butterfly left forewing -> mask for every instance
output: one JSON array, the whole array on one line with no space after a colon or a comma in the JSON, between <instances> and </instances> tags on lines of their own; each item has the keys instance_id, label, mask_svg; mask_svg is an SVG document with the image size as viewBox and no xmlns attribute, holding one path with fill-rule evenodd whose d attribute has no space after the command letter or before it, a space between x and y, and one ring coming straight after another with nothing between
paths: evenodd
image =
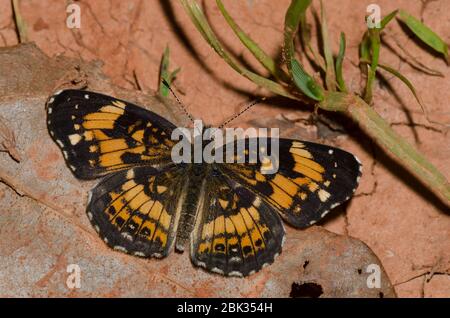
<instances>
[{"instance_id":1,"label":"butterfly left forewing","mask_svg":"<svg viewBox=\"0 0 450 318\"><path fill-rule=\"evenodd\" d=\"M51 136L61 149L67 164L74 174L81 179L93 179L111 172L116 171L143 164L157 164L170 160L170 152L173 142L170 138L175 125L160 116L130 103L108 96L92 92L77 90L64 90L51 97L47 104L47 125Z\"/></svg>"}]
</instances>

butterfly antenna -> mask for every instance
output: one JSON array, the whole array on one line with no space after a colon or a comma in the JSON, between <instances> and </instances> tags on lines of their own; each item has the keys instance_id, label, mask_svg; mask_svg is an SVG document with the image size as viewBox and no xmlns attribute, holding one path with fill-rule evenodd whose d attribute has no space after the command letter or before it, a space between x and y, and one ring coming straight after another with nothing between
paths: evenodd
<instances>
[{"instance_id":1,"label":"butterfly antenna","mask_svg":"<svg viewBox=\"0 0 450 318\"><path fill-rule=\"evenodd\" d=\"M185 114L190 120L193 124L194 123L194 119L191 115L187 110L183 103L181 101L177 96L173 90L170 86L170 84L164 79L162 79L162 83L168 88L171 93L175 98L181 108Z\"/></svg>"},{"instance_id":2,"label":"butterfly antenna","mask_svg":"<svg viewBox=\"0 0 450 318\"><path fill-rule=\"evenodd\" d=\"M218 127L220 129L224 127L231 122L237 118L245 112L249 110L249 109L262 101L263 101L267 98L264 97L260 99L258 99L252 102L242 110L228 119Z\"/></svg>"}]
</instances>

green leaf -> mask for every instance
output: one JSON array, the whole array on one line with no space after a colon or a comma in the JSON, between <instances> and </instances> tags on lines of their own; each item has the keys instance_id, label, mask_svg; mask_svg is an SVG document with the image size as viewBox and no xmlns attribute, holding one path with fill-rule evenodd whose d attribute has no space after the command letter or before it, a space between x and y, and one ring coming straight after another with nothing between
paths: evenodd
<instances>
[{"instance_id":1,"label":"green leaf","mask_svg":"<svg viewBox=\"0 0 450 318\"><path fill-rule=\"evenodd\" d=\"M325 58L326 66L325 78L326 86L330 91L336 91L336 78L334 61L330 43L329 36L328 28L326 18L325 8L323 7L323 3L324 2L320 1L321 9L321 21L320 19L321 28L323 52Z\"/></svg>"},{"instance_id":2,"label":"green leaf","mask_svg":"<svg viewBox=\"0 0 450 318\"><path fill-rule=\"evenodd\" d=\"M446 43L435 33L429 28L420 21L403 10L399 10L399 20L405 24L417 37L430 47L436 51L444 55L448 63L449 62L448 47Z\"/></svg>"},{"instance_id":3,"label":"green leaf","mask_svg":"<svg viewBox=\"0 0 450 318\"><path fill-rule=\"evenodd\" d=\"M364 34L364 35L360 44L360 60L361 62L366 61L371 59L371 42L368 31L367 30ZM398 10L395 10L383 18L380 23L380 27L379 32L381 32L387 25L396 15L398 12Z\"/></svg>"},{"instance_id":4,"label":"green leaf","mask_svg":"<svg viewBox=\"0 0 450 318\"><path fill-rule=\"evenodd\" d=\"M370 60L371 56L370 51L370 41L367 31L363 36L362 40L360 44L360 60Z\"/></svg>"},{"instance_id":5,"label":"green leaf","mask_svg":"<svg viewBox=\"0 0 450 318\"><path fill-rule=\"evenodd\" d=\"M311 3L311 0L292 0L290 5L287 11L285 16L284 33L284 54L286 65L290 68L292 59L294 55L294 38L296 35L298 28L300 22L307 9Z\"/></svg>"},{"instance_id":6,"label":"green leaf","mask_svg":"<svg viewBox=\"0 0 450 318\"><path fill-rule=\"evenodd\" d=\"M169 59L170 55L170 50L168 46L166 46L165 50L162 57L160 66L159 87L159 94L162 96L167 97L169 93L169 90L167 86L163 84L163 80L167 82L168 85L170 85L180 70L180 68L177 68L177 69L173 71L169 71L170 61Z\"/></svg>"},{"instance_id":7,"label":"green leaf","mask_svg":"<svg viewBox=\"0 0 450 318\"><path fill-rule=\"evenodd\" d=\"M294 82L299 89L306 95L311 98L317 101L321 101L324 97L324 93L322 88L316 82L308 73L306 73L301 65L296 59L291 59L291 66Z\"/></svg>"},{"instance_id":8,"label":"green leaf","mask_svg":"<svg viewBox=\"0 0 450 318\"><path fill-rule=\"evenodd\" d=\"M395 10L386 16L381 20L381 27L380 31L384 29L387 25L397 14L399 10Z\"/></svg>"},{"instance_id":9,"label":"green leaf","mask_svg":"<svg viewBox=\"0 0 450 318\"><path fill-rule=\"evenodd\" d=\"M294 37L296 36L299 24L305 16L305 12L311 3L311 0L292 0L285 16L284 37L284 52L285 62L295 84L300 91L301 92L310 98L317 101L323 99L323 93L322 89L308 73L306 73L300 63L295 59L294 52Z\"/></svg>"},{"instance_id":10,"label":"green leaf","mask_svg":"<svg viewBox=\"0 0 450 318\"><path fill-rule=\"evenodd\" d=\"M413 85L407 78L398 71L391 67L387 65L382 64L378 64L380 68L385 70L393 75L402 81L410 90L414 96L416 100L421 107L423 112L427 116L426 108L425 107L421 99L417 93L414 86Z\"/></svg>"},{"instance_id":11,"label":"green leaf","mask_svg":"<svg viewBox=\"0 0 450 318\"><path fill-rule=\"evenodd\" d=\"M376 28L371 28L373 29L369 29L369 38L371 54L371 64L368 70L367 82L366 83L364 99L369 105L372 101L373 89L373 83L375 79L377 67L378 67L378 63L380 50L380 30Z\"/></svg>"},{"instance_id":12,"label":"green leaf","mask_svg":"<svg viewBox=\"0 0 450 318\"><path fill-rule=\"evenodd\" d=\"M236 59L226 51L214 33L197 1L193 0L180 0L181 3L194 24L203 37L216 52L230 66L236 71L250 80L257 85L267 89L276 94L293 99L298 99L300 98L291 94L281 85L273 81L263 77L251 71L240 65Z\"/></svg>"},{"instance_id":13,"label":"green leaf","mask_svg":"<svg viewBox=\"0 0 450 318\"><path fill-rule=\"evenodd\" d=\"M338 84L340 91L345 92L347 92L345 81L343 77L343 72L342 70L343 62L345 55L346 45L345 34L341 31L340 38L340 45L338 54L336 60L336 80Z\"/></svg>"},{"instance_id":14,"label":"green leaf","mask_svg":"<svg viewBox=\"0 0 450 318\"><path fill-rule=\"evenodd\" d=\"M277 64L271 57L262 50L256 42L251 39L247 33L245 33L229 14L226 9L221 0L216 0L217 5L222 14L227 22L231 28L241 41L249 50L255 57L275 78L286 82L290 81L289 77Z\"/></svg>"}]
</instances>

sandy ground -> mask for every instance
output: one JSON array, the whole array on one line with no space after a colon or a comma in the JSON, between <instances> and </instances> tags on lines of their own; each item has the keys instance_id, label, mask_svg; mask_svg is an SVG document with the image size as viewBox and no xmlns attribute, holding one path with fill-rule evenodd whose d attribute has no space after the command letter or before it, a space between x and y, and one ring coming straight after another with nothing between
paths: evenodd
<instances>
[{"instance_id":1,"label":"sandy ground","mask_svg":"<svg viewBox=\"0 0 450 318\"><path fill-rule=\"evenodd\" d=\"M202 39L187 17L177 1L138 0L126 1L114 0L78 1L82 11L82 24L80 30L70 30L65 25L67 1L23 0L20 8L28 27L29 39L50 57L62 55L88 61L99 60L103 62L103 71L115 85L128 89L149 92L157 88L160 58L166 45L170 46L172 67L182 67L174 86L191 113L211 124L219 124L238 110L256 95L265 93L229 68ZM320 225L330 231L356 238L367 244L380 260L399 297L450 297L450 210L397 164L388 158L371 142L354 127L350 133L335 133L315 125L305 125L303 120L309 117L309 109L298 103L276 99L259 105L239 118L233 125L258 125L278 123L289 128L289 135L339 146L356 154L364 163L364 172L359 189L351 202L325 219ZM428 122L413 97L402 83L387 74L375 85L374 106L391 124L394 129L417 147L449 178L450 174L450 148L448 128ZM395 21L387 28L389 48L382 50L381 61L397 68L414 83L425 103L431 119L444 124L450 122L450 110L448 104L450 97L450 69L440 57L431 54L404 33ZM240 25L271 55L278 56L282 36L284 13L290 1L248 0L244 1L225 1L228 10ZM364 19L367 5L373 1L327 0L325 4L334 52L338 47L338 36L341 31L346 32L348 53L343 66L349 88L359 92L363 80L358 69L358 45L365 28ZM402 1L378 0L383 16L396 8L404 8L421 19L443 37L446 42L450 42L450 2L444 0L428 1ZM227 27L213 1L205 1L206 13L219 37L236 56L255 70L265 73ZM49 281L55 272L63 272L61 262L68 262L63 250L42 269L40 286L46 291L31 293L18 286L7 285L13 292L0 291L4 295L60 295ZM0 0L0 46L12 46L18 43L9 0ZM443 73L444 77L428 76L410 65L411 57ZM1 190L2 206L10 207L9 199L16 194L4 185ZM107 258L112 269L126 256ZM273 295L262 290L255 294L248 290L246 295ZM63 165L60 155L52 148L59 166ZM129 295L120 288L114 296ZM46 218L45 223L58 222L58 219ZM261 286L268 282L260 278L256 285ZM168 275L178 285L176 274ZM89 247L98 249L99 242ZM206 291L203 296L216 294ZM288 124L281 118L290 118ZM24 238L23 245L31 243ZM31 261L27 266L37 265Z\"/></svg>"}]
</instances>

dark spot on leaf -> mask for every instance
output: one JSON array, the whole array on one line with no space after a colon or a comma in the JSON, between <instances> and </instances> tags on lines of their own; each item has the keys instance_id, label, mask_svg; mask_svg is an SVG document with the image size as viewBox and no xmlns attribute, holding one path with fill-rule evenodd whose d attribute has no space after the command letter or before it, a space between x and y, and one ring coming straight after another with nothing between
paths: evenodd
<instances>
[{"instance_id":1,"label":"dark spot on leaf","mask_svg":"<svg viewBox=\"0 0 450 318\"><path fill-rule=\"evenodd\" d=\"M299 284L295 282L292 283L291 291L289 295L292 298L300 298L304 297L309 298L316 298L320 297L323 293L323 290L321 285L311 282Z\"/></svg>"}]
</instances>

